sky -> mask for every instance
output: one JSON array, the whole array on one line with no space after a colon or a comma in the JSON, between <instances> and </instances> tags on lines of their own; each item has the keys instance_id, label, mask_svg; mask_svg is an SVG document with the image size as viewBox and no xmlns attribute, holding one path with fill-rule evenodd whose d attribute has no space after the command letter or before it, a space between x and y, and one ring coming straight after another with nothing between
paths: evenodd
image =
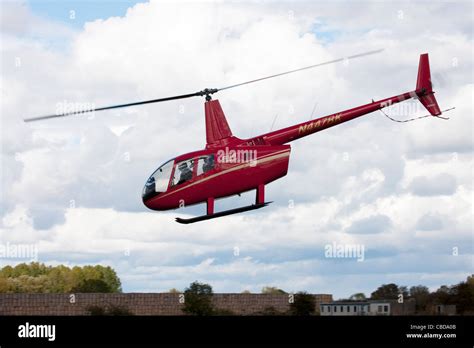
<instances>
[{"instance_id":1,"label":"sky","mask_svg":"<svg viewBox=\"0 0 474 348\"><path fill-rule=\"evenodd\" d=\"M56 21L69 26L74 27L74 29L81 30L85 23L100 19L106 19L112 17L123 17L126 13L128 9L139 3L139 1L125 0L120 0L116 1L110 0L102 0L98 1L88 0L70 0L66 1L52 0L30 0L25 3L34 14L50 21Z\"/></svg>"},{"instance_id":2,"label":"sky","mask_svg":"<svg viewBox=\"0 0 474 348\"><path fill-rule=\"evenodd\" d=\"M290 292L329 293L340 299L361 291L369 295L381 284L426 285L433 291L443 284L457 284L473 272L473 54L472 1L404 1L230 2L36 1L4 1L0 3L1 97L0 246L35 245L38 261L51 265L108 264L116 270L126 292L163 292L172 288L183 289L195 280L211 284L215 292L259 291L265 286L275 286ZM288 175L266 187L266 198L274 203L260 210L189 225L178 225L173 218L204 214L204 205L159 213L147 209L141 202L141 190L150 173L170 158L205 147L204 109L202 98L183 100L26 124L22 118L54 113L58 108L78 104L100 106L163 97L227 85L383 47L383 53L217 93L234 135L245 138L415 89L419 54L429 53L434 88L441 110L457 107L445 115L451 119L426 118L408 123L394 123L378 112L293 142ZM411 100L385 110L391 117L406 119L427 114L417 100ZM249 204L253 199L253 192L215 203L218 210ZM337 246L356 248L364 254L339 256L327 252ZM13 265L30 259L0 256L0 266Z\"/></svg>"}]
</instances>

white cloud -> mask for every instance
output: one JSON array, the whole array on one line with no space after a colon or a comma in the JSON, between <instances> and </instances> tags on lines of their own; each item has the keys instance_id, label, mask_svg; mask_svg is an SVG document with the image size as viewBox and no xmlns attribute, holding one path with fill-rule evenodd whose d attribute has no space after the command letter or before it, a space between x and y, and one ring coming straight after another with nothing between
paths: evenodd
<instances>
[{"instance_id":1,"label":"white cloud","mask_svg":"<svg viewBox=\"0 0 474 348\"><path fill-rule=\"evenodd\" d=\"M424 214L418 221L416 227L421 230L426 230L428 231L433 230L438 230L442 228L444 224L443 221L442 217L437 214Z\"/></svg>"},{"instance_id":2,"label":"white cloud","mask_svg":"<svg viewBox=\"0 0 474 348\"><path fill-rule=\"evenodd\" d=\"M422 196L445 195L451 195L455 192L457 184L455 179L451 174L443 173L431 178L419 176L414 178L410 186L410 190L415 194Z\"/></svg>"},{"instance_id":3,"label":"white cloud","mask_svg":"<svg viewBox=\"0 0 474 348\"><path fill-rule=\"evenodd\" d=\"M134 6L125 16L93 21L77 32L35 17L36 38L17 24L35 16L26 8L1 7L8 18L1 32L2 72L1 132L2 184L0 240L38 243L41 261L71 263L103 262L117 268L127 290L153 291L185 286L197 278L210 281L218 291L260 290L263 285L275 285L287 289L335 293L341 297L360 290L368 292L387 280L417 285L420 275L430 287L440 283L446 273L456 283L471 271L467 258L472 257L472 118L472 25L467 4L455 2L447 4L405 3L353 5L335 3L298 4L200 3L181 6L170 3L153 2ZM205 134L202 99L164 103L26 125L22 121L23 116L53 113L59 102L88 102L98 106L192 92L208 87L220 87L258 77L380 47L386 48L383 54L273 80L218 94L234 134L244 138L269 131L276 114L275 130L307 119L317 101L314 118L414 88L419 54L428 51L438 100L442 108L456 106L449 121L429 119L398 125L376 113L293 143L288 176L268 186L267 197L276 203L260 211L187 226L175 224L173 217L199 209L162 213L148 212L141 202L141 187L150 173L160 164L173 156L204 147ZM325 243L362 243L368 247L366 261L356 264L348 260L324 260ZM365 223L382 233L346 233ZM426 216L442 216L442 224L426 224ZM456 259L450 254L452 246L460 246L465 253ZM64 41L62 46L49 45L48 38ZM447 14L456 18L456 25L445 18ZM234 248L239 247L240 256L234 257ZM418 107L415 114L426 113Z\"/></svg>"},{"instance_id":4,"label":"white cloud","mask_svg":"<svg viewBox=\"0 0 474 348\"><path fill-rule=\"evenodd\" d=\"M385 215L378 215L372 216L367 218L355 221L346 232L350 233L369 234L377 233L381 233L385 231L391 227L391 222L390 218Z\"/></svg>"}]
</instances>

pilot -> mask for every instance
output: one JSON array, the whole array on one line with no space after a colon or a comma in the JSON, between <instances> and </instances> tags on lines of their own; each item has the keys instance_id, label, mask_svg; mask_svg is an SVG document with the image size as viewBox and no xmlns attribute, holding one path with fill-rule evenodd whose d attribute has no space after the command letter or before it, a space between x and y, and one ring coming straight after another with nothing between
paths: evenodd
<instances>
[{"instance_id":1,"label":"pilot","mask_svg":"<svg viewBox=\"0 0 474 348\"><path fill-rule=\"evenodd\" d=\"M188 166L186 162L184 162L180 164L178 168L180 171L180 178L177 184L180 184L185 182L191 179L192 177L192 171Z\"/></svg>"},{"instance_id":2,"label":"pilot","mask_svg":"<svg viewBox=\"0 0 474 348\"><path fill-rule=\"evenodd\" d=\"M148 198L153 196L153 192L155 192L155 179L152 175L147 181L145 185L144 190L142 195L143 199L148 199Z\"/></svg>"},{"instance_id":3,"label":"pilot","mask_svg":"<svg viewBox=\"0 0 474 348\"><path fill-rule=\"evenodd\" d=\"M153 176L151 176L146 183L147 191L148 192L156 191L155 190L155 177Z\"/></svg>"}]
</instances>

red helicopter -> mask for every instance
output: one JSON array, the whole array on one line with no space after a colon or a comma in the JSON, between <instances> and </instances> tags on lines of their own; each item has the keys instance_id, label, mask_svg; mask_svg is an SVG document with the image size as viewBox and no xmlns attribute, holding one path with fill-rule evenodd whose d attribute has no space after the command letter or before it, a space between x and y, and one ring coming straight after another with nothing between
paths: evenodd
<instances>
[{"instance_id":1,"label":"red helicopter","mask_svg":"<svg viewBox=\"0 0 474 348\"><path fill-rule=\"evenodd\" d=\"M419 100L432 116L438 117L441 112L434 95L431 82L428 54L420 55L417 81L415 90L319 118L267 133L248 139L241 139L233 135L218 100L212 100L211 95L219 91L315 67L348 60L380 52L376 50L298 69L218 89L205 89L196 93L72 112L24 119L25 122L54 118L89 112L98 111L200 96L205 96L206 145L204 149L178 156L166 162L153 172L145 184L142 195L143 203L151 210L167 210L207 202L207 214L187 219L176 217L177 222L187 224L261 208L270 203L265 201L265 186L287 174L291 148L287 143L356 118L397 103L414 98ZM255 204L218 212L214 212L214 203L216 199L239 194L251 190L256 190Z\"/></svg>"}]
</instances>

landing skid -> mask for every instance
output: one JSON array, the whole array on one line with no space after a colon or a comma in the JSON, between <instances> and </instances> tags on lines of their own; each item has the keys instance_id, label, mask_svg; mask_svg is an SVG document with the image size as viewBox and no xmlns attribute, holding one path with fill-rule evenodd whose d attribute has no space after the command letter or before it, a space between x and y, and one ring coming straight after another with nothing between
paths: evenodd
<instances>
[{"instance_id":1,"label":"landing skid","mask_svg":"<svg viewBox=\"0 0 474 348\"><path fill-rule=\"evenodd\" d=\"M260 203L228 210L219 212L186 219L181 218L177 217L176 222L183 224L188 224L197 222L216 218L220 217L239 213L247 211L259 209L266 206L273 202L263 202L265 203Z\"/></svg>"}]
</instances>

